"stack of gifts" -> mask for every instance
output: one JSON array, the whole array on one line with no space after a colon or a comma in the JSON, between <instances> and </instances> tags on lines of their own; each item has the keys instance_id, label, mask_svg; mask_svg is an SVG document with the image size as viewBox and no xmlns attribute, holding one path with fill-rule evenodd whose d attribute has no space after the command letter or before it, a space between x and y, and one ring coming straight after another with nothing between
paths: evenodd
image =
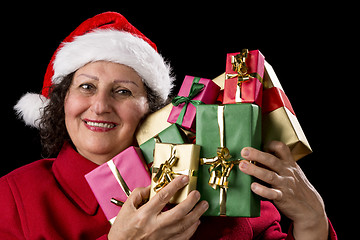
<instances>
[{"instance_id":1,"label":"stack of gifts","mask_svg":"<svg viewBox=\"0 0 360 240\"><path fill-rule=\"evenodd\" d=\"M213 80L198 77L186 76L177 95L170 104L148 116L137 130L136 138L140 148L130 147L108 162L100 166L85 176L109 221L113 221L121 205L135 187L142 187L151 184L150 199L178 175L189 175L190 183L175 195L169 202L174 204L182 202L193 189L200 191L201 199L209 202L209 208L204 215L211 216L255 217L260 216L260 198L252 192L250 187L255 178L241 172L237 166L242 159L240 152L245 146L259 149L270 140L282 141L289 146L296 161L312 152L289 101L272 68L265 60L260 51L243 50L240 52L227 54L226 63L226 72ZM137 161L125 161L130 157ZM146 167L151 165L151 173ZM136 174L130 173L136 170Z\"/></svg>"}]
</instances>

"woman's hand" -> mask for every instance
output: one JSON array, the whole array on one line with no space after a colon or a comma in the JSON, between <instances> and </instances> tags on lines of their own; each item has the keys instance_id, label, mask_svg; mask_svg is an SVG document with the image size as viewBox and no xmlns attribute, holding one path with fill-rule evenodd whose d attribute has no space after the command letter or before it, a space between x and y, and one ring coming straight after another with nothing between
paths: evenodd
<instances>
[{"instance_id":1,"label":"woman's hand","mask_svg":"<svg viewBox=\"0 0 360 240\"><path fill-rule=\"evenodd\" d=\"M295 239L327 239L328 233L328 222L324 207L323 200L316 190L307 179L301 169L294 160L289 149L284 143L273 141L265 147L267 152L262 152L250 147L243 148L241 154L246 160L253 161L257 161L257 165L252 164L247 161L241 161L239 165L240 170L245 173L253 176L271 185L271 187L267 187L258 183L254 183L250 186L253 192L267 199L272 200L280 211L293 221L294 225L293 232Z\"/></svg>"},{"instance_id":2,"label":"woman's hand","mask_svg":"<svg viewBox=\"0 0 360 240\"><path fill-rule=\"evenodd\" d=\"M193 235L200 223L199 217L208 209L208 204L205 200L197 204L200 198L200 193L197 191L192 191L185 200L168 211L162 212L162 210L176 192L188 184L189 179L187 175L177 177L161 190L147 203L143 204L149 197L150 190L150 186L146 188L138 188L133 191L119 212L115 221L108 235L109 240L116 239L189 239Z\"/></svg>"}]
</instances>

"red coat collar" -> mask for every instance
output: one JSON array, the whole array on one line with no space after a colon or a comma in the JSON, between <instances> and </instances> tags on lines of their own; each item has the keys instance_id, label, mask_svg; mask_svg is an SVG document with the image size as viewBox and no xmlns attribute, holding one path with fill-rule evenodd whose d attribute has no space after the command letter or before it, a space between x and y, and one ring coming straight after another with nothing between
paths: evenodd
<instances>
[{"instance_id":1,"label":"red coat collar","mask_svg":"<svg viewBox=\"0 0 360 240\"><path fill-rule=\"evenodd\" d=\"M95 169L98 165L85 158L75 151L71 145L66 142L62 148L55 161L53 165L53 170L55 177L62 188L66 195L70 198L82 209L89 215L95 215L98 209L99 205L95 197L84 176L86 174Z\"/></svg>"}]
</instances>

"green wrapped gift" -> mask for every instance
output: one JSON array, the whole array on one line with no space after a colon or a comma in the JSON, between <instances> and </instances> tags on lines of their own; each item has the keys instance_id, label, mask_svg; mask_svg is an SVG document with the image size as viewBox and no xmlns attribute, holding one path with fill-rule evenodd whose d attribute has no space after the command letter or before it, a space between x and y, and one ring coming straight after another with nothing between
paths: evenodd
<instances>
[{"instance_id":1,"label":"green wrapped gift","mask_svg":"<svg viewBox=\"0 0 360 240\"><path fill-rule=\"evenodd\" d=\"M173 124L168 127L159 133L142 144L141 143L140 148L142 152L147 164L152 163L153 161L153 152L155 147L155 143L157 142L162 143L167 143L180 144L189 143L189 141L186 135L182 129L176 124Z\"/></svg>"},{"instance_id":2,"label":"green wrapped gift","mask_svg":"<svg viewBox=\"0 0 360 240\"><path fill-rule=\"evenodd\" d=\"M252 192L250 186L253 181L252 177L241 172L238 167L238 163L242 159L241 154L242 148L250 146L259 149L261 144L261 110L257 105L244 103L243 104L213 105L200 105L197 107L196 130L196 144L201 146L199 171L197 187L201 194L201 199L209 202L209 208L204 215L211 216L255 217L260 216L260 198Z\"/></svg>"}]
</instances>

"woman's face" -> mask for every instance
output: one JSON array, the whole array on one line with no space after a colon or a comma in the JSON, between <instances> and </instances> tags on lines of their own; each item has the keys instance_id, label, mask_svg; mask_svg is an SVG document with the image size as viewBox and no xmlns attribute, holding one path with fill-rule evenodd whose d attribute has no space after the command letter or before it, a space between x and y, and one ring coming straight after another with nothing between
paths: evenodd
<instances>
[{"instance_id":1,"label":"woman's face","mask_svg":"<svg viewBox=\"0 0 360 240\"><path fill-rule=\"evenodd\" d=\"M70 137L77 150L81 155L98 164L101 164L109 160L117 154L131 145L134 140L134 134L140 120L148 112L147 94L142 80L136 72L131 68L120 64L103 61L98 61L86 65L76 71L71 85L66 96L64 105L65 115L65 124Z\"/></svg>"}]
</instances>

